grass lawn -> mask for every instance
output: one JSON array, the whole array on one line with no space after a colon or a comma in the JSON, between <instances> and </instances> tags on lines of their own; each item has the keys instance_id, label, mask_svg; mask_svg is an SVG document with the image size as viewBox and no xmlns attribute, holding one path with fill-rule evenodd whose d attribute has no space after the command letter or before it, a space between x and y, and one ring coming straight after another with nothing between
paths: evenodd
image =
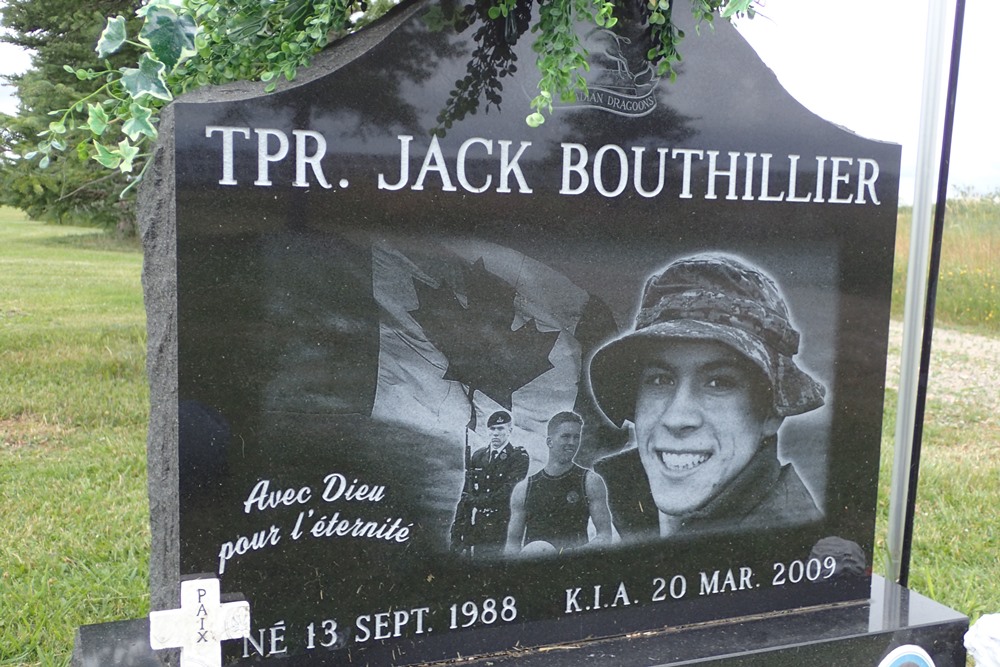
<instances>
[{"instance_id":1,"label":"grass lawn","mask_svg":"<svg viewBox=\"0 0 1000 667\"><path fill-rule=\"evenodd\" d=\"M950 200L946 213L931 364L909 586L976 619L982 614L1000 612L1000 485L1000 360L996 354L1000 340L1000 204L991 197ZM885 404L878 536L885 536L897 395L888 390ZM910 209L900 211L896 248L893 303L893 318L902 318L906 263L910 241ZM969 337L950 340L959 331L987 337ZM900 351L890 346L890 359ZM895 387L892 373L886 383ZM983 349L988 342L992 356Z\"/></svg>"},{"instance_id":2,"label":"grass lawn","mask_svg":"<svg viewBox=\"0 0 1000 667\"><path fill-rule=\"evenodd\" d=\"M1000 204L990 197L949 200L946 215L941 257L941 266L935 315L937 323L970 331L1000 336ZM892 312L894 318L901 319L903 315L906 261L911 240L910 233L911 208L901 209L898 219Z\"/></svg>"},{"instance_id":3,"label":"grass lawn","mask_svg":"<svg viewBox=\"0 0 1000 667\"><path fill-rule=\"evenodd\" d=\"M148 613L149 534L145 479L145 436L149 408L145 371L145 323L140 282L141 254L137 244L114 241L89 229L48 226L26 221L18 212L0 208L0 482L0 666L62 666L68 664L75 629L80 625L142 617ZM951 398L946 388L938 388L930 404L910 586L971 616L1000 611L1000 579L997 566L997 508L1000 504L1000 433L995 412ZM1000 252L1000 205L976 205L966 219L958 216L948 224L961 233L944 239L960 249L946 254L939 312L947 325L1000 338L997 287ZM896 394L887 395L878 535L884 535ZM901 278L908 244L908 223L902 214L897 278ZM965 361L973 378L976 363ZM875 570L884 570L876 554Z\"/></svg>"},{"instance_id":4,"label":"grass lawn","mask_svg":"<svg viewBox=\"0 0 1000 667\"><path fill-rule=\"evenodd\" d=\"M0 665L67 665L76 626L105 620L133 618L148 614L148 512L145 494L145 435L149 401L145 370L145 325L140 282L141 254L137 245L115 243L93 230L31 224L9 209L0 210L0 452Z\"/></svg>"}]
</instances>

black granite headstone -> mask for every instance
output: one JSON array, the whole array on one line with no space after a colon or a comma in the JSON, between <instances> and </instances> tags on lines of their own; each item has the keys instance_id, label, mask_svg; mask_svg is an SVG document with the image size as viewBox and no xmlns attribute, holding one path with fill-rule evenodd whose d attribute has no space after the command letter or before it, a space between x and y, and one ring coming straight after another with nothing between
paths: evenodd
<instances>
[{"instance_id":1,"label":"black granite headstone","mask_svg":"<svg viewBox=\"0 0 1000 667\"><path fill-rule=\"evenodd\" d=\"M295 665L409 664L667 629L802 608L862 603L869 598L900 147L867 140L821 120L792 99L730 25L687 39L677 82L660 80L644 60L643 27L625 17L613 31L592 29L586 43L594 57L586 99L557 107L541 128L524 123L537 82L527 4L505 22L488 21L485 8L411 1L322 55L299 82L267 96L248 85L196 93L170 107L143 202L153 412L150 442L153 608L175 607L178 577L206 573L251 604L251 639L227 645L225 660ZM567 410L582 416L583 426L553 424L548 420Z\"/></svg>"}]
</instances>

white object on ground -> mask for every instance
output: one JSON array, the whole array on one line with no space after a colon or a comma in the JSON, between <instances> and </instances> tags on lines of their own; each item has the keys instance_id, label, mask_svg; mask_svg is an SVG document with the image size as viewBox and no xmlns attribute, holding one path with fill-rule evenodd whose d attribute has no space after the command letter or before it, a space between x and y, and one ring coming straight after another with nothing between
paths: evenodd
<instances>
[{"instance_id":1,"label":"white object on ground","mask_svg":"<svg viewBox=\"0 0 1000 667\"><path fill-rule=\"evenodd\" d=\"M969 654L975 661L976 667L1000 667L1000 614L989 614L981 617L967 632L964 639L964 643Z\"/></svg>"}]
</instances>

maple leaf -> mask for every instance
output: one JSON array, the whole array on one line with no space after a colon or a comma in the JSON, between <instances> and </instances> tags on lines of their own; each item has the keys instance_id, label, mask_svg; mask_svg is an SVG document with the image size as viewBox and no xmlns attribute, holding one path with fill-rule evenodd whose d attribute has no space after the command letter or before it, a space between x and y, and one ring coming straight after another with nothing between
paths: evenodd
<instances>
[{"instance_id":1,"label":"maple leaf","mask_svg":"<svg viewBox=\"0 0 1000 667\"><path fill-rule=\"evenodd\" d=\"M512 409L512 393L554 367L547 359L560 332L539 332L532 318L513 332L515 289L500 278L486 270L483 260L479 259L465 271L465 306L451 288L445 285L440 288L434 288L418 280L413 280L420 306L410 313L422 328L429 341L447 358L448 366L442 379L460 382L468 387L470 402L476 389L508 409Z\"/></svg>"}]
</instances>

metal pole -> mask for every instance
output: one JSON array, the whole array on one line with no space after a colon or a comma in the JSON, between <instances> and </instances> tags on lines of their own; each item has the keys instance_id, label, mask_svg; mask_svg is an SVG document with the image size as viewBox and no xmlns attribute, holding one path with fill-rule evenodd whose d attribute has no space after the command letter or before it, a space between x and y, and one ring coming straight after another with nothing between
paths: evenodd
<instances>
[{"instance_id":1,"label":"metal pole","mask_svg":"<svg viewBox=\"0 0 1000 667\"><path fill-rule=\"evenodd\" d=\"M899 582L903 587L908 584L918 479L932 340L944 221L946 211L951 145L953 132L964 18L965 0L956 0L956 7L941 153L928 280L928 291L925 309L923 340L921 354L909 483L909 495L906 511Z\"/></svg>"},{"instance_id":2,"label":"metal pole","mask_svg":"<svg viewBox=\"0 0 1000 667\"><path fill-rule=\"evenodd\" d=\"M929 0L926 30L923 90L922 95L911 238L904 308L903 334L895 438L895 450L890 499L887 540L888 559L887 578L896 581L900 580L907 507L910 495L909 487L912 456L911 446L916 412L919 352L929 266L929 246L931 227L930 205L933 183L943 79L942 74L943 48L946 32L946 0Z\"/></svg>"},{"instance_id":3,"label":"metal pole","mask_svg":"<svg viewBox=\"0 0 1000 667\"><path fill-rule=\"evenodd\" d=\"M920 217L919 238L916 199L922 195L925 204L930 198L929 182L923 191L918 177L917 194L914 198L913 224L911 248L921 245L921 271L915 271L914 256L911 249L904 328L903 359L901 366L899 404L896 425L896 466L893 470L893 485L890 509L888 542L891 572L901 586L907 586L910 576L910 553L913 542L913 522L916 508L925 407L927 403L927 382L930 370L931 340L934 329L934 315L941 262L941 244L944 232L944 218L948 200L948 173L951 162L951 141L955 123L955 108L958 91L958 76L962 50L962 34L965 21L965 0L956 0L947 95L945 102L944 134L941 145L937 192L929 260L926 256L926 223L929 219L924 211ZM910 290L921 276L925 277L918 294L923 297L924 310L922 319L916 311L910 312L911 300ZM912 378L917 336L922 338L917 376ZM923 320L922 334L915 326L906 327L919 319ZM921 165L918 150L918 168L930 168L931 161ZM941 79L939 73L933 87L939 92ZM938 33L944 31L944 21L940 21ZM907 411L904 418L904 385ZM938 54L936 69L940 69L941 60ZM928 82L925 75L925 105ZM907 376L907 384L903 380L904 372ZM928 24L928 36L932 28Z\"/></svg>"}]
</instances>

